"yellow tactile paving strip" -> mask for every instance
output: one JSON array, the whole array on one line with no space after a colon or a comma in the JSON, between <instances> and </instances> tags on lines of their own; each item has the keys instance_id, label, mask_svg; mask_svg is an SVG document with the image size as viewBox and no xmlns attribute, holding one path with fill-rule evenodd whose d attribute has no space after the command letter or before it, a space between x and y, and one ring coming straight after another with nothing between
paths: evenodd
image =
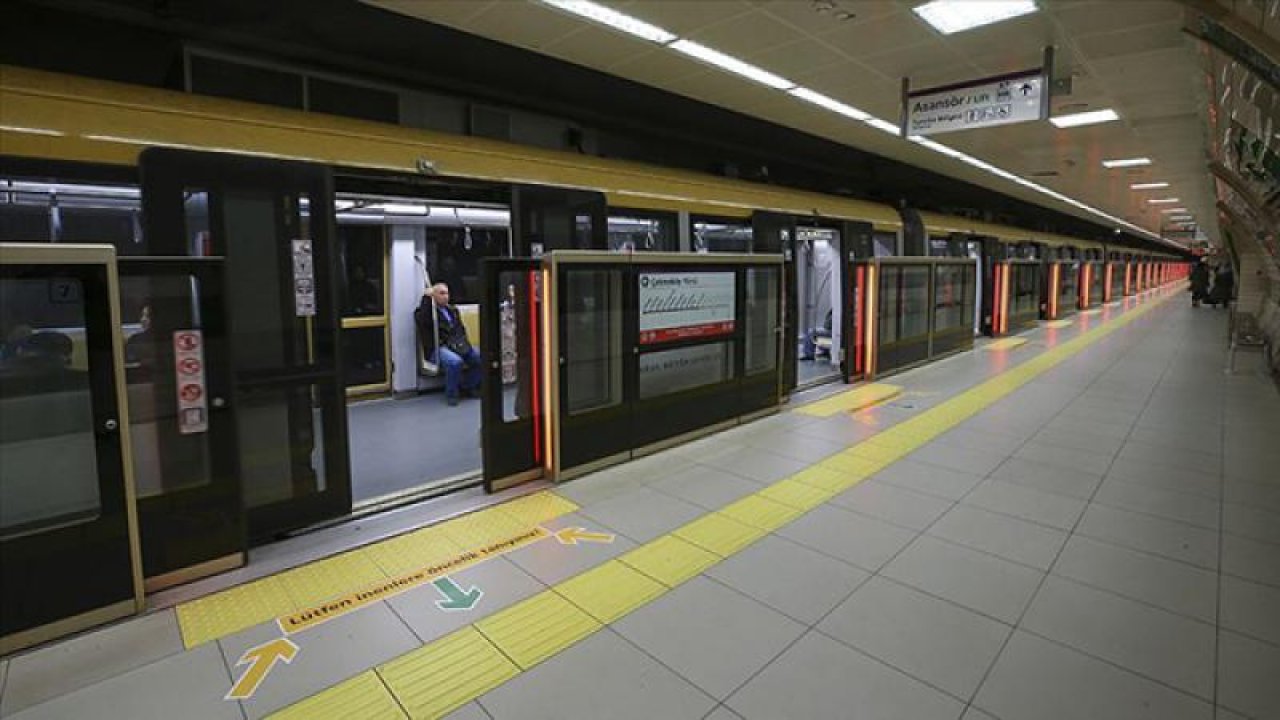
<instances>
[{"instance_id":1,"label":"yellow tactile paving strip","mask_svg":"<svg viewBox=\"0 0 1280 720\"><path fill-rule=\"evenodd\" d=\"M1073 321L1069 319L1061 319L1043 323L1043 327L1054 329L1060 329L1068 327L1072 325Z\"/></svg>"},{"instance_id":2,"label":"yellow tactile paving strip","mask_svg":"<svg viewBox=\"0 0 1280 720\"><path fill-rule=\"evenodd\" d=\"M986 344L983 349L989 351L1008 350L1022 346L1028 342L1027 338L1015 337L1007 337Z\"/></svg>"},{"instance_id":3,"label":"yellow tactile paving strip","mask_svg":"<svg viewBox=\"0 0 1280 720\"><path fill-rule=\"evenodd\" d=\"M893 398L902 393L902 386L879 383L871 383L822 399L799 408L794 412L819 417L828 417L841 412L853 412Z\"/></svg>"},{"instance_id":4,"label":"yellow tactile paving strip","mask_svg":"<svg viewBox=\"0 0 1280 720\"><path fill-rule=\"evenodd\" d=\"M554 654L702 572L767 534L762 525L774 529L917 449L1079 351L1144 315L1169 296L1134 309L1112 322L1089 331L874 436L874 450L858 452L860 444L647 543L447 637L428 644L377 669L395 697L414 719L441 717ZM321 697L323 693L289 708L285 713Z\"/></svg>"},{"instance_id":5,"label":"yellow tactile paving strip","mask_svg":"<svg viewBox=\"0 0 1280 720\"><path fill-rule=\"evenodd\" d=\"M369 670L290 707L272 716L275 720L314 720L319 717L331 720L408 720L409 716L403 711L395 698L384 684L375 671Z\"/></svg>"},{"instance_id":6,"label":"yellow tactile paving strip","mask_svg":"<svg viewBox=\"0 0 1280 720\"><path fill-rule=\"evenodd\" d=\"M339 596L354 592L389 578L439 562L464 550L483 547L529 530L532 526L577 510L576 504L556 494L544 491L367 546L333 556L272 576L238 586L179 605L176 610L184 644L189 649Z\"/></svg>"}]
</instances>

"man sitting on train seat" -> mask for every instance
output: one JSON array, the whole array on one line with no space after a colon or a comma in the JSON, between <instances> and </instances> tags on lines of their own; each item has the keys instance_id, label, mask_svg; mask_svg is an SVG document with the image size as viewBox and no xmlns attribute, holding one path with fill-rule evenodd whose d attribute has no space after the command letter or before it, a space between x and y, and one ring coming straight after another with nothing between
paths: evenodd
<instances>
[{"instance_id":1,"label":"man sitting on train seat","mask_svg":"<svg viewBox=\"0 0 1280 720\"><path fill-rule=\"evenodd\" d=\"M446 398L449 405L457 405L460 393L471 397L479 389L481 381L481 358L478 350L470 343L458 309L449 303L449 287L444 283L439 283L425 290L415 314L415 320L423 347L424 357L436 357L436 362L443 367L445 375ZM436 312L436 323L439 333L437 338L431 313Z\"/></svg>"}]
</instances>

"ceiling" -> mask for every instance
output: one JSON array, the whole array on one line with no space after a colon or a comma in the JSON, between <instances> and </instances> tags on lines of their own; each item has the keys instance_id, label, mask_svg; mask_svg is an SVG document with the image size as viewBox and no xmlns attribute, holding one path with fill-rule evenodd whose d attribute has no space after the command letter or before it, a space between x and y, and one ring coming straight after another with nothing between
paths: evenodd
<instances>
[{"instance_id":1,"label":"ceiling","mask_svg":"<svg viewBox=\"0 0 1280 720\"><path fill-rule=\"evenodd\" d=\"M598 0L603 4L750 63L896 124L903 76L915 87L934 86L1040 66L1045 45L1056 47L1055 76L1071 76L1071 93L1053 97L1053 115L1109 107L1121 115L1121 121L1066 130L1041 122L933 136L937 141L1155 233L1161 232L1164 214L1146 199L1167 195L1178 197L1210 236L1217 236L1214 189L1206 169L1206 89L1195 42L1183 33L1184 5L1167 0L1040 0L1040 12L950 36L937 33L910 10L922 0ZM532 0L364 0L368 4L534 51L867 150L1097 222L1100 218L1073 206L905 140L689 58L670 49L610 29ZM1125 170L1104 170L1101 159L1135 156L1152 157L1152 166ZM1168 181L1168 190L1132 191L1130 183Z\"/></svg>"}]
</instances>

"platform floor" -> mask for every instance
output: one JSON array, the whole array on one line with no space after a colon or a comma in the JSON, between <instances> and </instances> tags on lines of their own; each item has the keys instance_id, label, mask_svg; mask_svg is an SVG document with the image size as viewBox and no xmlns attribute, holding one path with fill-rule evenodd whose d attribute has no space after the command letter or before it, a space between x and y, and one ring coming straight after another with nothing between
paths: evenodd
<instances>
[{"instance_id":1,"label":"platform floor","mask_svg":"<svg viewBox=\"0 0 1280 720\"><path fill-rule=\"evenodd\" d=\"M884 381L902 388L874 407L808 413L802 407L562 486L0 662L0 715L19 718L419 718L850 718L926 720L1280 718L1280 395L1270 380L1251 374L1224 375L1225 312L1186 307L1184 291L1172 290L1027 333L1021 346L970 352ZM264 672L263 657L290 656Z\"/></svg>"},{"instance_id":2,"label":"platform floor","mask_svg":"<svg viewBox=\"0 0 1280 720\"><path fill-rule=\"evenodd\" d=\"M442 393L428 393L410 398L384 398L349 403L348 412L353 498L357 504L381 497L430 485L462 474L479 472L481 464L480 431L480 400L464 399L456 406L448 406Z\"/></svg>"}]
</instances>

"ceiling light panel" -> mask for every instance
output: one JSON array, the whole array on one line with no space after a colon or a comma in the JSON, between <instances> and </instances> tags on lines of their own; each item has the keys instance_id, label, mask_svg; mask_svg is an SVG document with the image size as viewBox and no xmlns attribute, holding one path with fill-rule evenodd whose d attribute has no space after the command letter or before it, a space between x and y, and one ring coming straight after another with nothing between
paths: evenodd
<instances>
[{"instance_id":1,"label":"ceiling light panel","mask_svg":"<svg viewBox=\"0 0 1280 720\"><path fill-rule=\"evenodd\" d=\"M708 47L685 39L680 39L668 46L673 49L694 58L754 81L779 90L789 90L796 87L796 83L731 56Z\"/></svg>"},{"instance_id":2,"label":"ceiling light panel","mask_svg":"<svg viewBox=\"0 0 1280 720\"><path fill-rule=\"evenodd\" d=\"M796 87L789 91L793 96L819 106L836 113L857 120L864 121L871 116L865 112L805 87Z\"/></svg>"},{"instance_id":3,"label":"ceiling light panel","mask_svg":"<svg viewBox=\"0 0 1280 720\"><path fill-rule=\"evenodd\" d=\"M1034 0L934 0L912 9L916 14L941 33L948 35L1007 20L1034 12L1038 9Z\"/></svg>"},{"instance_id":4,"label":"ceiling light panel","mask_svg":"<svg viewBox=\"0 0 1280 720\"><path fill-rule=\"evenodd\" d=\"M1187 209L1182 207L1175 208L1168 208L1161 211L1164 214L1184 213L1187 212Z\"/></svg>"},{"instance_id":5,"label":"ceiling light panel","mask_svg":"<svg viewBox=\"0 0 1280 720\"><path fill-rule=\"evenodd\" d=\"M1178 198L1174 197L1169 197L1167 198L1160 198L1148 199L1147 203L1154 204L1175 204L1182 201Z\"/></svg>"},{"instance_id":6,"label":"ceiling light panel","mask_svg":"<svg viewBox=\"0 0 1280 720\"><path fill-rule=\"evenodd\" d=\"M1150 158L1144 157L1134 157L1136 158L1116 159L1103 160L1102 165L1107 169L1134 167L1150 165L1152 162Z\"/></svg>"},{"instance_id":7,"label":"ceiling light panel","mask_svg":"<svg viewBox=\"0 0 1280 720\"><path fill-rule=\"evenodd\" d=\"M642 39L661 44L666 44L675 40L677 36L662 28L588 0L540 0L545 4Z\"/></svg>"},{"instance_id":8,"label":"ceiling light panel","mask_svg":"<svg viewBox=\"0 0 1280 720\"><path fill-rule=\"evenodd\" d=\"M1130 187L1133 190L1144 190L1168 188L1171 185L1167 182L1149 182L1147 183L1139 183L1131 184Z\"/></svg>"},{"instance_id":9,"label":"ceiling light panel","mask_svg":"<svg viewBox=\"0 0 1280 720\"><path fill-rule=\"evenodd\" d=\"M1069 128L1115 121L1119 119L1119 115L1113 110L1109 108L1100 110L1063 115L1050 118L1050 122L1058 128Z\"/></svg>"}]
</instances>

